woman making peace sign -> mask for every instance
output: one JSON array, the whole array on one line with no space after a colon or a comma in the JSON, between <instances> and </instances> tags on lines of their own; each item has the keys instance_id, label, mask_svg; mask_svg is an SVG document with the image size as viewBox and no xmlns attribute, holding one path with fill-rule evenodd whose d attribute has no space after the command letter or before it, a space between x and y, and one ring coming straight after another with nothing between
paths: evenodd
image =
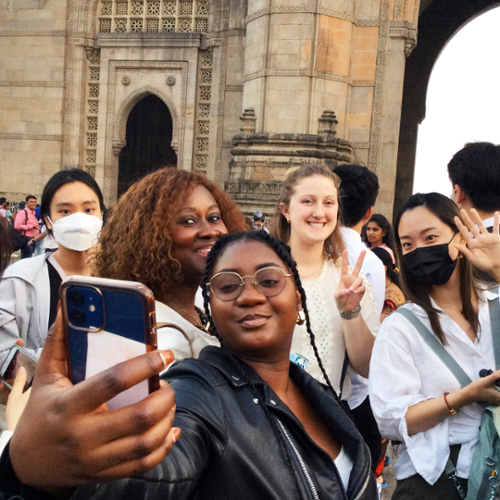
<instances>
[{"instance_id":1,"label":"woman making peace sign","mask_svg":"<svg viewBox=\"0 0 500 500\"><path fill-rule=\"evenodd\" d=\"M338 188L340 184L339 178L325 166L307 164L292 172L284 182L271 233L290 245L308 299L312 330L315 334L317 347L324 366L317 364L315 353L316 347L311 344L304 326L297 325L292 346L292 359L321 381L330 382L336 392L342 395L342 399L347 399L351 391L350 379L345 376L345 382L341 388L342 370L346 354L354 371L367 378L374 336L379 326L379 314L376 309L373 293L367 279L359 275L364 255L363 251L350 275L348 268L348 260L340 232Z\"/></svg>"}]
</instances>

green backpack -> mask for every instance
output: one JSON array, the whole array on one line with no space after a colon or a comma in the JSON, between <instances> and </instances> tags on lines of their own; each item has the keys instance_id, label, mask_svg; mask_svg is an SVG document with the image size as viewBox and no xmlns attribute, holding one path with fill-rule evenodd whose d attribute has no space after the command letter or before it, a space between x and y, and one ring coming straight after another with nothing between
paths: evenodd
<instances>
[{"instance_id":1,"label":"green backpack","mask_svg":"<svg viewBox=\"0 0 500 500\"><path fill-rule=\"evenodd\" d=\"M461 497L467 500L495 500L499 489L500 469L500 406L484 405L485 408L479 430L479 440L474 454L466 492L460 487L460 483L454 480ZM469 385L472 381L459 365L447 351L434 335L412 312L405 308L399 308L392 314L401 314L415 327L423 339L433 350L458 380L462 387ZM500 324L500 302L497 298L489 302L490 319L492 328ZM500 368L500 334L492 330L496 369ZM449 459L445 471L448 477L456 480L456 468Z\"/></svg>"}]
</instances>

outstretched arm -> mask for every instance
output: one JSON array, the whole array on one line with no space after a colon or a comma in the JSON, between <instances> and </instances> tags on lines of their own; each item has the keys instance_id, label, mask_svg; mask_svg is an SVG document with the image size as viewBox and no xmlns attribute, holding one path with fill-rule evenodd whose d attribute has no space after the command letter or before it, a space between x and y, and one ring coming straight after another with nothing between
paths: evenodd
<instances>
[{"instance_id":1,"label":"outstretched arm","mask_svg":"<svg viewBox=\"0 0 500 500\"><path fill-rule=\"evenodd\" d=\"M180 429L172 427L175 410L175 392L163 381L161 388L136 404L113 410L108 410L105 403L115 396L139 382L161 372L173 360L170 351L154 352L129 360L73 386L67 376L66 355L60 312L47 338L37 367L31 396L18 424L10 445L10 457L14 471L22 482L46 491L55 492L62 488L113 480L147 471L159 464L169 452L180 433Z\"/></svg>"},{"instance_id":2,"label":"outstretched arm","mask_svg":"<svg viewBox=\"0 0 500 500\"><path fill-rule=\"evenodd\" d=\"M456 246L474 266L491 274L496 281L500 283L500 246L499 223L499 213L495 212L492 234L488 232L483 222L475 209L470 210L469 214L463 209L460 211L463 222L456 216L455 221L465 242L466 243L456 244Z\"/></svg>"}]
</instances>

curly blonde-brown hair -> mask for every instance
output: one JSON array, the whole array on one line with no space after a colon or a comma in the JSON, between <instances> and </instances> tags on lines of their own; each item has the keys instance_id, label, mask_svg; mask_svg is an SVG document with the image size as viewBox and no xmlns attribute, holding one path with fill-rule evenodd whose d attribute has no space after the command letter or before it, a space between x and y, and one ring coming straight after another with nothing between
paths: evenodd
<instances>
[{"instance_id":1,"label":"curly blonde-brown hair","mask_svg":"<svg viewBox=\"0 0 500 500\"><path fill-rule=\"evenodd\" d=\"M172 230L180 210L196 186L200 185L206 188L215 199L219 207L222 219L229 233L240 231L247 229L244 217L236 203L217 184L198 174L173 167L167 167L149 174L131 186L114 207L101 233L100 244L95 260L95 273L102 277L142 282L150 288L158 300L164 301L171 287L182 282L183 278L180 262L172 255Z\"/></svg>"},{"instance_id":2,"label":"curly blonde-brown hair","mask_svg":"<svg viewBox=\"0 0 500 500\"><path fill-rule=\"evenodd\" d=\"M285 217L281 212L281 205L289 207L291 197L294 193L294 188L302 179L317 175L331 179L333 181L338 193L341 182L339 177L324 165L318 164L303 164L297 169L290 173L285 180L282 186L277 208L270 229L269 227L270 234L286 243L290 240L291 228ZM331 235L325 240L324 249L327 258L332 258L334 262L340 257L344 248L344 245L340 229L340 221L338 212L337 219L337 224Z\"/></svg>"}]
</instances>

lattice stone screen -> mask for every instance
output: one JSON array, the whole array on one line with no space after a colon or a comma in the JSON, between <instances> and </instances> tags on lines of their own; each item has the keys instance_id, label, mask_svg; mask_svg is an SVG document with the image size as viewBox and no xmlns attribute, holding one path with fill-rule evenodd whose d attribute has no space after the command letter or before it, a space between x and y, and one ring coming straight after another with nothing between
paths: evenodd
<instances>
[{"instance_id":1,"label":"lattice stone screen","mask_svg":"<svg viewBox=\"0 0 500 500\"><path fill-rule=\"evenodd\" d=\"M209 0L101 0L98 11L99 33L132 33L193 32L204 33L208 32Z\"/></svg>"},{"instance_id":2,"label":"lattice stone screen","mask_svg":"<svg viewBox=\"0 0 500 500\"><path fill-rule=\"evenodd\" d=\"M97 137L99 104L100 82L100 54L99 49L91 52L87 55L88 63L88 80L86 98L86 120L84 160L85 170L95 178L96 172L97 150L98 135Z\"/></svg>"}]
</instances>

